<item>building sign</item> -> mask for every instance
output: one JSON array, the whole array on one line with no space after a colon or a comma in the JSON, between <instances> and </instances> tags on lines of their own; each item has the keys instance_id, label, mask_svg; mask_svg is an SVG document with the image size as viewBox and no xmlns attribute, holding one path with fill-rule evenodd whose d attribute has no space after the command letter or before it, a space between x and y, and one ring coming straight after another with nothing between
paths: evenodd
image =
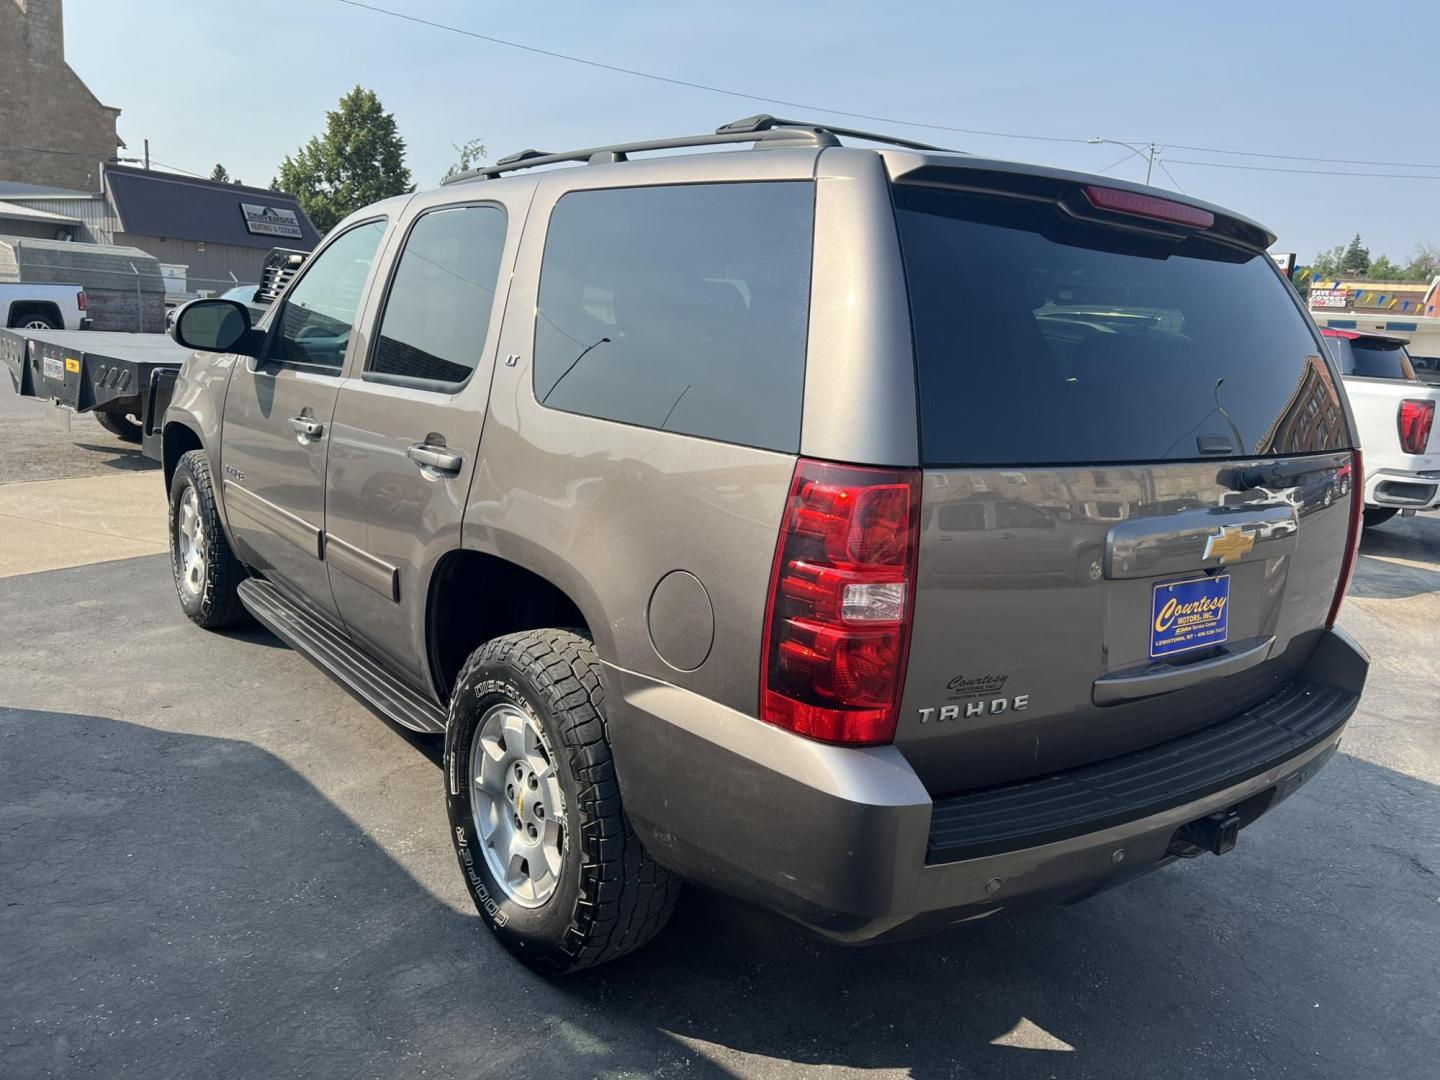
<instances>
[{"instance_id":1,"label":"building sign","mask_svg":"<svg viewBox=\"0 0 1440 1080\"><path fill-rule=\"evenodd\" d=\"M1348 306L1349 298L1349 292L1345 289L1311 289L1308 298L1310 308L1344 309Z\"/></svg>"},{"instance_id":2,"label":"building sign","mask_svg":"<svg viewBox=\"0 0 1440 1080\"><path fill-rule=\"evenodd\" d=\"M1292 278L1296 266L1296 253L1290 252L1271 252L1271 256L1285 277Z\"/></svg>"},{"instance_id":3,"label":"building sign","mask_svg":"<svg viewBox=\"0 0 1440 1080\"><path fill-rule=\"evenodd\" d=\"M304 237L296 214L293 210L242 203L241 208L244 215L247 231L253 235L275 236L299 239Z\"/></svg>"}]
</instances>

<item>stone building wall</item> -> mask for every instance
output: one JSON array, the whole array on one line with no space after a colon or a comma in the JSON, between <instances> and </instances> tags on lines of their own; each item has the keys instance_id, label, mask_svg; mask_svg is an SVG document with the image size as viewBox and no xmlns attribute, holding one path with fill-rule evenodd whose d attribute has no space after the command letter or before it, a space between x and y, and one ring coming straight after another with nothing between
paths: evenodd
<instances>
[{"instance_id":1,"label":"stone building wall","mask_svg":"<svg viewBox=\"0 0 1440 1080\"><path fill-rule=\"evenodd\" d=\"M0 0L0 179L85 191L97 191L100 180L99 162L115 157L119 143L115 123L121 110L101 104L64 60L63 0Z\"/></svg>"}]
</instances>

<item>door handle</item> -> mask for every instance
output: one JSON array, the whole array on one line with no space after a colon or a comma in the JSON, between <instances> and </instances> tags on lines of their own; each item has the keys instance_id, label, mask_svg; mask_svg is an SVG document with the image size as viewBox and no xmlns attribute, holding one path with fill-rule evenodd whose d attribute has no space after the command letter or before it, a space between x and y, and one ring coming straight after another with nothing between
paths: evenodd
<instances>
[{"instance_id":1,"label":"door handle","mask_svg":"<svg viewBox=\"0 0 1440 1080\"><path fill-rule=\"evenodd\" d=\"M319 438L324 433L324 424L309 416L301 415L290 419L290 425L295 432L297 439L303 443Z\"/></svg>"},{"instance_id":2,"label":"door handle","mask_svg":"<svg viewBox=\"0 0 1440 1080\"><path fill-rule=\"evenodd\" d=\"M463 459L460 454L443 447L425 443L416 443L407 448L407 457L422 467L449 475L456 475L462 467Z\"/></svg>"}]
</instances>

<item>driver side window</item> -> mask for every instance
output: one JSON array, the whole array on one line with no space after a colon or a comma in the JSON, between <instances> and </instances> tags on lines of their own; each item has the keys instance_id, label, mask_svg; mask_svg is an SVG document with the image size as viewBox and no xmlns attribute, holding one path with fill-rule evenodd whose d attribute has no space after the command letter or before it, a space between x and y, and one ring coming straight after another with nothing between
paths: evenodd
<instances>
[{"instance_id":1,"label":"driver side window","mask_svg":"<svg viewBox=\"0 0 1440 1080\"><path fill-rule=\"evenodd\" d=\"M332 242L308 268L284 302L271 354L272 359L282 362L341 369L371 265L386 227L383 219L356 226Z\"/></svg>"}]
</instances>

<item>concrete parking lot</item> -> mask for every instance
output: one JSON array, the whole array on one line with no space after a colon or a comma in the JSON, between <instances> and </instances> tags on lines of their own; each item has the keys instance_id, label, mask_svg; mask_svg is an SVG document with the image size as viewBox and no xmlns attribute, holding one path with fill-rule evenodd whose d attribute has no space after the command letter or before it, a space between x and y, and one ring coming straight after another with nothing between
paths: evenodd
<instances>
[{"instance_id":1,"label":"concrete parking lot","mask_svg":"<svg viewBox=\"0 0 1440 1080\"><path fill-rule=\"evenodd\" d=\"M530 1077L721 1076L1141 1078L1436 1076L1440 1040L1440 516L1400 519L1369 533L1343 623L1372 653L1370 685L1337 757L1311 785L1244 834L1232 855L1181 863L1076 907L982 923L942 937L866 949L842 949L718 896L689 890L670 928L644 952L588 975L548 984L508 959L474 915L447 841L438 744L391 728L263 631L210 635L188 624L175 601L164 544L164 499L157 471L85 417L63 432L0 382L0 1046L0 1077Z\"/></svg>"}]
</instances>

